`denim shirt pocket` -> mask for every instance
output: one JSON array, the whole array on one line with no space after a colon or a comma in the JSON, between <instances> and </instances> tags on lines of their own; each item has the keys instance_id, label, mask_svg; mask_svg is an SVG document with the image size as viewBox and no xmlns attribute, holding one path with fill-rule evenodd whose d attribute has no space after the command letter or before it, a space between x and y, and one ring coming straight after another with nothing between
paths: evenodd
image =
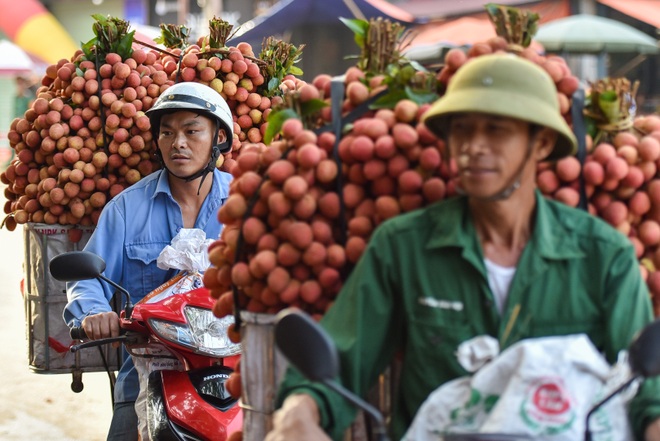
<instances>
[{"instance_id":1,"label":"denim shirt pocket","mask_svg":"<svg viewBox=\"0 0 660 441\"><path fill-rule=\"evenodd\" d=\"M168 272L157 267L156 260L167 243L156 242L154 243L138 243L126 245L126 278L133 287L131 294L138 300L166 281Z\"/></svg>"}]
</instances>

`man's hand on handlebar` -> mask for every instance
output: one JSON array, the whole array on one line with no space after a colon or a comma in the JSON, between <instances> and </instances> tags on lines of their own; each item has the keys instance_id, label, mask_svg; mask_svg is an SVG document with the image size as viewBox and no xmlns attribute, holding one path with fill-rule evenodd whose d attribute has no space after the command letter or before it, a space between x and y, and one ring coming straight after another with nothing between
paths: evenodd
<instances>
[{"instance_id":1,"label":"man's hand on handlebar","mask_svg":"<svg viewBox=\"0 0 660 441\"><path fill-rule=\"evenodd\" d=\"M118 315L114 312L104 312L85 317L82 322L82 326L89 339L93 340L110 337L118 337L120 334L120 324Z\"/></svg>"},{"instance_id":2,"label":"man's hand on handlebar","mask_svg":"<svg viewBox=\"0 0 660 441\"><path fill-rule=\"evenodd\" d=\"M274 413L273 420L273 429L266 437L264 441L306 441L310 440L321 441L330 441L330 439L319 426L320 417L317 405L313 398L307 395L301 394L292 395L285 399L282 407Z\"/></svg>"}]
</instances>

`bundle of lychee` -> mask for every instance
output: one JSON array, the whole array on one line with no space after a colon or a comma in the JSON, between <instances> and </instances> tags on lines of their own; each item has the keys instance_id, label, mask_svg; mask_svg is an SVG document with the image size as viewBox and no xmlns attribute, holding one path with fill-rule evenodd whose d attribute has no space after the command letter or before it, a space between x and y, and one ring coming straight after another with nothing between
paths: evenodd
<instances>
[{"instance_id":1,"label":"bundle of lychee","mask_svg":"<svg viewBox=\"0 0 660 441\"><path fill-rule=\"evenodd\" d=\"M638 139L643 133L635 128L634 97L639 83L631 84L626 78L606 78L591 84L588 98L583 112L585 116L584 124L590 128L585 138L585 149L584 166L575 155L552 163L544 163L539 166L537 180L540 190L545 194L572 206L588 203L587 207L592 214L603 216L626 235L629 231L619 220L617 216L612 217L606 212L602 194L611 194L619 198L628 199L647 182L656 175L655 162L659 153L652 148L644 147L641 152L637 150Z\"/></svg>"},{"instance_id":2,"label":"bundle of lychee","mask_svg":"<svg viewBox=\"0 0 660 441\"><path fill-rule=\"evenodd\" d=\"M0 177L7 186L5 191L8 201L3 210L8 214L4 224L11 230L19 223L31 222L70 225L94 225L107 200L155 169L149 120L143 113L171 82L159 67L157 53L131 49L133 33L127 33L128 22L96 16L94 30L96 37L76 52L70 60L63 59L47 68L35 100L22 118L17 118L12 122L8 136L11 147L16 151L16 157Z\"/></svg>"},{"instance_id":3,"label":"bundle of lychee","mask_svg":"<svg viewBox=\"0 0 660 441\"><path fill-rule=\"evenodd\" d=\"M94 225L106 201L160 166L155 159L149 120L144 113L168 86L179 81L196 81L210 85L225 98L233 112L235 137L231 152L218 159L217 167L229 169L242 142L259 142L266 127L265 119L273 102L277 105L283 87L297 87L300 81L294 76L302 49L271 39L263 45L262 59L256 59L249 44L240 43L235 47L223 47L231 26L217 18L210 22L210 35L200 40L204 47L187 44L187 29L181 26L163 25L160 40L167 49L132 50L133 32L128 32L128 23L119 19L94 16L97 21L94 26L95 37L69 60L64 59L48 68L35 102L23 117L13 120L9 134L10 145L16 150L17 156L0 178L7 186L4 224L11 230L19 223L34 222L69 225Z\"/></svg>"},{"instance_id":4,"label":"bundle of lychee","mask_svg":"<svg viewBox=\"0 0 660 441\"><path fill-rule=\"evenodd\" d=\"M357 66L348 69L343 78L346 93L338 99L331 94L331 76L321 75L284 98L283 109L275 108L271 114L264 144L244 144L231 171L234 176L229 198L217 215L225 227L220 238L210 246L209 255L212 266L205 272L204 283L216 300L213 311L218 317L234 313L240 325L240 310L261 313L274 313L288 306L299 307L318 319L329 308L367 244L374 229L384 220L421 207L455 194L451 161L444 161L444 144L419 122L428 105L440 96L437 76L406 60L398 52L398 45L407 36L397 26L380 19L369 22L347 21L363 42L361 58ZM230 328L230 339L240 341L240 329ZM270 142L269 133L281 133L280 140Z\"/></svg>"},{"instance_id":5,"label":"bundle of lychee","mask_svg":"<svg viewBox=\"0 0 660 441\"><path fill-rule=\"evenodd\" d=\"M331 303L353 265L360 256L374 228L383 220L453 195L455 187L451 162L443 160L444 145L418 121L428 104L438 98L440 88L468 57L458 49L447 54L447 65L437 76L406 60L397 50L409 35L388 21L377 19L368 23L359 20L345 21L358 35L362 51L358 65L348 69L344 77L346 95L332 105L329 75L320 75L299 90L299 110L272 114L270 132L278 126L280 116L298 115L304 123L287 120L282 127L282 139L268 147L244 148L238 158L238 166L230 170L235 176L232 194L218 216L227 227L210 256L213 269L207 273L207 285L217 299L216 314L225 315L235 307L261 312L275 312L286 306L296 306L320 316ZM518 49L526 41L514 45L501 36L486 43L490 51ZM498 20L508 23L529 20L519 11L507 9L507 16L500 14ZM332 123L332 115L344 114L341 130L322 131L318 126ZM577 82L563 62L560 70L577 88ZM487 52L472 49L471 57ZM323 108L314 103L322 99L327 105ZM304 107L314 109L311 115L304 114ZM357 119L351 117L355 111L361 112ZM265 173L263 184L259 177Z\"/></svg>"},{"instance_id":6,"label":"bundle of lychee","mask_svg":"<svg viewBox=\"0 0 660 441\"><path fill-rule=\"evenodd\" d=\"M540 190L545 194L572 206L577 206L585 197L588 211L602 218L630 239L640 260L640 268L657 306L660 299L660 251L660 177L657 171L660 164L660 115L635 116L635 98L638 82L632 83L624 78L606 78L591 84L588 103L584 111L592 132L587 136L586 155L583 165L573 156L539 167L537 179Z\"/></svg>"},{"instance_id":7,"label":"bundle of lychee","mask_svg":"<svg viewBox=\"0 0 660 441\"><path fill-rule=\"evenodd\" d=\"M234 120L234 142L231 151L218 160L217 167L226 170L231 169L242 143L258 143L262 141L267 125L266 120L272 106L281 103L283 90L289 88L295 89L302 82L295 76L303 73L295 64L299 62L304 44L297 47L271 37L265 40L260 55L256 57L250 44L243 41L229 47L225 44L232 35L232 25L222 19L214 18L209 22L210 34L198 39L197 44L187 45L187 29L181 26L161 25L163 32L162 38L155 40L171 48L160 57L163 68L172 82L193 81L208 85L218 92L227 102L232 112Z\"/></svg>"},{"instance_id":8,"label":"bundle of lychee","mask_svg":"<svg viewBox=\"0 0 660 441\"><path fill-rule=\"evenodd\" d=\"M491 4L485 6L489 16L495 27L497 35L483 42L478 42L472 45L466 52L459 48L450 49L445 55L443 68L438 72L438 80L446 86L458 69L470 59L478 56L495 53L513 53L531 61L543 68L555 82L561 114L570 122L571 97L579 87L579 80L571 72L565 60L556 54L541 55L531 43L536 29L537 23L540 18L538 14L517 8Z\"/></svg>"},{"instance_id":9,"label":"bundle of lychee","mask_svg":"<svg viewBox=\"0 0 660 441\"><path fill-rule=\"evenodd\" d=\"M205 284L216 299L215 314L221 316L234 312L234 306L253 312L274 313L288 306L297 306L316 316L323 314L335 298L353 264L357 262L374 228L384 220L444 198L447 192L446 183L449 172L441 159L441 144L418 120L430 102L438 98L434 73L418 71L398 53L394 38L381 38L380 43L390 41L390 46L382 47L370 35L398 35L403 29L379 18L364 27L367 57L390 60L377 71L367 71L362 64L348 69L344 78L345 94L335 99L343 118L339 125L327 124L333 109L329 75L321 75L285 95L283 104L271 112L266 143L244 145L238 155L228 199L217 215L225 226L220 239L211 246L209 255L212 266L204 275ZM273 142L269 136L279 132L280 138Z\"/></svg>"}]
</instances>

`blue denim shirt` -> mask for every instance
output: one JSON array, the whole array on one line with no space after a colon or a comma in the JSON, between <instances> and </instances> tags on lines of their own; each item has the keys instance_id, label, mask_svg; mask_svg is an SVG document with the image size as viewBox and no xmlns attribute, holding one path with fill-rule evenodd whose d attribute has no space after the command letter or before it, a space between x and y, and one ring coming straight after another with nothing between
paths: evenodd
<instances>
[{"instance_id":1,"label":"blue denim shirt","mask_svg":"<svg viewBox=\"0 0 660 441\"><path fill-rule=\"evenodd\" d=\"M105 276L127 289L133 302L137 302L148 293L174 276L175 270L162 270L157 267L156 260L160 253L183 227L181 208L172 196L166 171L160 170L149 175L116 196L104 207L95 230L84 249L102 257L106 263ZM69 326L78 325L86 315L112 311L109 303L115 290L107 284L94 280L67 283L68 303L64 309L63 318ZM213 185L199 212L194 227L205 231L207 238L218 238L222 228L217 218L217 212L228 196L231 175L215 170L213 174ZM130 357L125 353L125 361L118 374L115 389L115 402L134 401L139 391L138 378Z\"/></svg>"}]
</instances>

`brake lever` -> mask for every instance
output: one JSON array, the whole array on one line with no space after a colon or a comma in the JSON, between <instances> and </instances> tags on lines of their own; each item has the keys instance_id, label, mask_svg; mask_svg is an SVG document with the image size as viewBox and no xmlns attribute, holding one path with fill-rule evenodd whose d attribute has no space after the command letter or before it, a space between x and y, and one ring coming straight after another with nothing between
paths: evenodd
<instances>
[{"instance_id":1,"label":"brake lever","mask_svg":"<svg viewBox=\"0 0 660 441\"><path fill-rule=\"evenodd\" d=\"M70 352L74 353L82 349L92 347L104 345L109 343L120 342L124 344L133 344L139 342L139 336L137 335L124 334L117 337L112 337L95 340L92 340L70 346Z\"/></svg>"}]
</instances>

